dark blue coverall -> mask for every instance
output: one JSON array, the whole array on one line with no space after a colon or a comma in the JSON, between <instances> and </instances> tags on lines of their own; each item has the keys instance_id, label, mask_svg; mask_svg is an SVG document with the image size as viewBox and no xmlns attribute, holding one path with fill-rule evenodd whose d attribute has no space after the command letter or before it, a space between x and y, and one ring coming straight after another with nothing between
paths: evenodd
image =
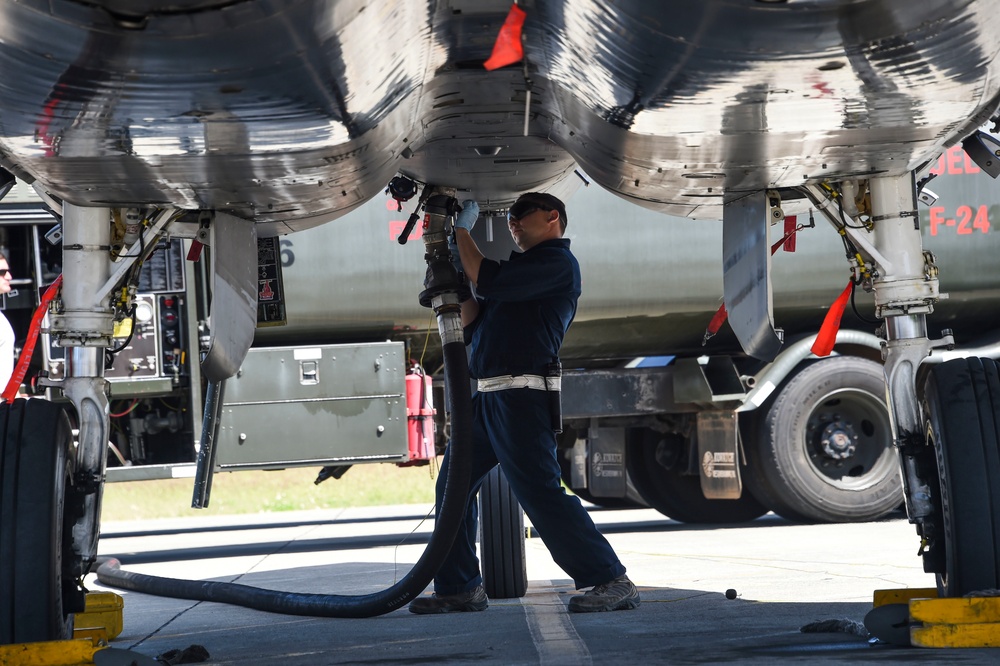
<instances>
[{"instance_id":1,"label":"dark blue coverall","mask_svg":"<svg viewBox=\"0 0 1000 666\"><path fill-rule=\"evenodd\" d=\"M464 525L435 579L435 594L449 597L483 584L475 548L478 524L477 494L485 476L499 463L517 499L556 562L574 580L578 590L604 583L624 574L626 570L605 538L601 535L577 497L567 495L561 486L555 434L551 426L548 395L545 391L523 388L473 394L473 443L472 482ZM470 350L470 375L477 379L506 375L546 375L546 365L557 360L563 338L575 314L582 286L579 265L569 248L570 240L561 238L541 242L523 253L512 253L508 262L482 261L476 288L481 307L477 318L464 331ZM439 510L448 470L449 450L445 455L437 486L437 506Z\"/></svg>"}]
</instances>

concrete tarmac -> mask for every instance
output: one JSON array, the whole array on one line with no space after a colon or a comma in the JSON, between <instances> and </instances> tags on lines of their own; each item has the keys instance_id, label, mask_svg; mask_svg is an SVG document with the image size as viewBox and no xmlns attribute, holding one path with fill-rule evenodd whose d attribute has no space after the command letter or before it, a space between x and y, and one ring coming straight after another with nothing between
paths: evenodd
<instances>
[{"instance_id":1,"label":"concrete tarmac","mask_svg":"<svg viewBox=\"0 0 1000 666\"><path fill-rule=\"evenodd\" d=\"M866 524L796 525L772 515L739 525L691 526L677 523L650 509L613 511L594 508L590 513L610 540L640 590L642 605L633 611L570 615L565 606L575 592L568 576L555 566L539 538L527 540L528 593L524 598L492 600L486 612L421 617L403 609L372 619L329 619L278 615L240 607L125 592L124 630L111 646L151 657L199 644L209 652L209 664L308 666L340 664L638 664L909 663L923 661L978 664L1000 663L1000 651L988 649L928 649L874 644L853 633L802 633L799 628L816 621L840 619L861 622L871 608L874 589L934 586L934 578L922 571L916 534L904 517ZM419 558L433 521L422 521L429 506L398 506L273 514L104 524L100 552L120 558L124 570L175 578L227 581L283 591L331 594L366 594L391 586ZM89 589L106 589L89 576ZM735 600L725 598L727 588L738 592Z\"/></svg>"}]
</instances>

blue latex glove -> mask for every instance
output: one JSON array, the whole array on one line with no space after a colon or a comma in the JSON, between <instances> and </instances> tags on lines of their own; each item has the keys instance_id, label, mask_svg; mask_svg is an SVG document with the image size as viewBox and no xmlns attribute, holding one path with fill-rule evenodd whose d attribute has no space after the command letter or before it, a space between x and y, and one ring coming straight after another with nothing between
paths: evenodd
<instances>
[{"instance_id":1,"label":"blue latex glove","mask_svg":"<svg viewBox=\"0 0 1000 666\"><path fill-rule=\"evenodd\" d=\"M479 208L476 200L467 199L462 204L463 210L457 216L455 222L455 227L465 229L471 232L477 221L479 216Z\"/></svg>"}]
</instances>

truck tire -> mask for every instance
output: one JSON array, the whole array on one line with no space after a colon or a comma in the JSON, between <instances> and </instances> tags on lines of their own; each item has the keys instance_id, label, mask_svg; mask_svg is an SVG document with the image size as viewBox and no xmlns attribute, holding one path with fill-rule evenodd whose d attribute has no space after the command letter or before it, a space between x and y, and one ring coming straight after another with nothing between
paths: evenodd
<instances>
[{"instance_id":1,"label":"truck tire","mask_svg":"<svg viewBox=\"0 0 1000 666\"><path fill-rule=\"evenodd\" d=\"M745 444L748 465L743 475L744 484L758 500L779 515L790 520L808 522L862 522L880 518L898 507L903 501L902 485L885 396L886 390L882 365L860 357L838 356L810 364L788 381L765 412L758 415L759 425Z\"/></svg>"},{"instance_id":2,"label":"truck tire","mask_svg":"<svg viewBox=\"0 0 1000 666\"><path fill-rule=\"evenodd\" d=\"M1000 589L1000 374L996 360L969 358L950 361L932 367L925 381L922 399L927 443L933 447L937 460L939 498L935 498L935 506L939 513L936 533L928 535L933 553L925 553L925 568L938 574L939 587L944 597L961 597L973 592ZM934 564L926 568L929 559Z\"/></svg>"},{"instance_id":3,"label":"truck tire","mask_svg":"<svg viewBox=\"0 0 1000 666\"><path fill-rule=\"evenodd\" d=\"M66 591L76 587L67 572L71 561L70 539L64 523L67 491L72 477L72 432L67 416L58 405L41 399L19 400L0 406L0 539L0 589L4 590L0 605L0 644L53 641L71 638L73 626L72 604L64 601Z\"/></svg>"},{"instance_id":4,"label":"truck tire","mask_svg":"<svg viewBox=\"0 0 1000 666\"><path fill-rule=\"evenodd\" d=\"M488 597L492 599L519 598L526 594L527 584L524 515L520 506L499 466L497 466L485 477L479 493L480 503L480 535L481 565L484 587Z\"/></svg>"},{"instance_id":5,"label":"truck tire","mask_svg":"<svg viewBox=\"0 0 1000 666\"><path fill-rule=\"evenodd\" d=\"M628 431L626 437L626 468L635 487L649 506L672 519L686 523L734 523L750 521L767 513L768 509L762 505L744 489L743 495L737 500L708 499L703 496L699 475L682 473L687 466L679 455L665 455L683 450L686 444L678 435L664 435L647 428L635 428Z\"/></svg>"}]
</instances>

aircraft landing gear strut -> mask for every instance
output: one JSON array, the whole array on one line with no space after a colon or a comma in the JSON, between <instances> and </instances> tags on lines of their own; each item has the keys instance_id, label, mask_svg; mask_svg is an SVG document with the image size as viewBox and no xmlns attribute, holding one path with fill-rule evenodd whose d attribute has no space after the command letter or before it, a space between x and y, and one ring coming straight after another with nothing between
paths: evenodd
<instances>
[{"instance_id":1,"label":"aircraft landing gear strut","mask_svg":"<svg viewBox=\"0 0 1000 666\"><path fill-rule=\"evenodd\" d=\"M109 427L108 400L104 375L104 349L110 345L114 330L114 313L107 295L99 296L97 286L109 281L112 266L107 258L111 242L110 211L106 208L85 208L64 204L64 279L59 312L51 315L51 333L66 349L66 377L58 384L75 408L79 426L78 443L74 450L70 422L61 406L42 400L20 400L0 406L0 421L4 421L2 499L4 520L1 526L5 546L0 553L0 572L14 578L0 610L0 643L57 640L72 635L72 614L83 611L84 595L82 581L97 555L101 501Z\"/></svg>"},{"instance_id":2,"label":"aircraft landing gear strut","mask_svg":"<svg viewBox=\"0 0 1000 666\"><path fill-rule=\"evenodd\" d=\"M960 359L939 364L920 366L937 344L927 338L926 316L938 298L937 271L932 254L922 251L913 177L879 178L870 180L873 263L872 281L878 317L885 320L883 356L893 430L903 475L907 513L920 538L925 571L937 574L942 596L961 596L974 591L1000 587L1000 379L996 362L990 359Z\"/></svg>"}]
</instances>

